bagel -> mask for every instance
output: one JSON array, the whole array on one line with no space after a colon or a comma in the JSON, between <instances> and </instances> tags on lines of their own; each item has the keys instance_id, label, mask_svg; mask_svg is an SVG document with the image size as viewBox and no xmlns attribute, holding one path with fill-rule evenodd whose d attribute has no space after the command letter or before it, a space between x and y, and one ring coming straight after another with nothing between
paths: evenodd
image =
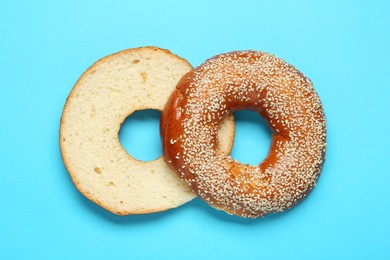
<instances>
[{"instance_id":1,"label":"bagel","mask_svg":"<svg viewBox=\"0 0 390 260\"><path fill-rule=\"evenodd\" d=\"M103 58L87 69L74 86L65 104L60 124L60 147L63 160L72 180L79 191L93 202L114 213L121 215L151 213L165 210L179 206L193 199L195 195L166 165L161 157L155 160L147 162L137 160L127 153L120 143L118 137L118 133L123 122L127 117L137 110L151 109L162 111L164 105L180 78L193 68L188 62L166 50L155 47L144 47L125 50ZM234 134L234 123L232 118L227 118L221 127L221 133L219 137L221 149L229 153L233 144Z\"/></svg>"},{"instance_id":2,"label":"bagel","mask_svg":"<svg viewBox=\"0 0 390 260\"><path fill-rule=\"evenodd\" d=\"M268 53L252 51L243 51L227 53L213 57L194 70L187 73L180 81L176 89L172 94L163 111L161 129L165 160L199 197L214 207L239 216L254 218L289 209L305 197L316 184L324 162L326 145L326 122L321 102L310 80L295 68L284 61ZM268 156L257 166L239 163L217 147L216 140L219 122L235 111L244 109L254 110L264 117L272 130L272 139Z\"/></svg>"}]
</instances>

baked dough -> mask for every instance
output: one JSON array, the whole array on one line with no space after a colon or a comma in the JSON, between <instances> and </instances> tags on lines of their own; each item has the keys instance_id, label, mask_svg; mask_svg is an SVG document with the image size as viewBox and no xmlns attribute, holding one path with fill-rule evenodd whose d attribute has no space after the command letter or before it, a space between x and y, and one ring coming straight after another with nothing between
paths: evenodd
<instances>
[{"instance_id":1,"label":"baked dough","mask_svg":"<svg viewBox=\"0 0 390 260\"><path fill-rule=\"evenodd\" d=\"M319 176L324 162L326 143L326 123L321 101L310 80L295 68L279 58L264 52L243 51L221 54L210 59L183 77L167 103L162 118L163 151L165 159L177 173L199 197L214 207L239 216L255 218L271 213L283 211L290 208L299 202L313 189ZM216 144L217 128L221 120L236 110L242 109L254 110L264 117L272 129L272 141L268 156L257 166L240 163L219 149Z\"/></svg>"},{"instance_id":2,"label":"baked dough","mask_svg":"<svg viewBox=\"0 0 390 260\"><path fill-rule=\"evenodd\" d=\"M195 197L194 193L170 170L161 157L153 161L145 162L137 160L128 154L121 145L118 138L118 133L124 120L136 110L153 109L161 111L180 78L193 68L188 62L166 50L155 47L143 47L134 49L125 50L103 58L91 66L76 83L67 100L63 112L60 125L60 147L64 163L77 189L93 202L114 213L121 215L158 212L177 207L191 200ZM220 138L221 149L229 153L232 147L234 138L234 123L231 116L221 125Z\"/></svg>"}]
</instances>

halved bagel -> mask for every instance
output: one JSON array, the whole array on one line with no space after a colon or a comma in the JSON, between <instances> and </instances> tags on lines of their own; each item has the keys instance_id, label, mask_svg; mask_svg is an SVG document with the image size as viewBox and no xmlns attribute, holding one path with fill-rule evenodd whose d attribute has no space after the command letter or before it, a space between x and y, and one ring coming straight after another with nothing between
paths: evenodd
<instances>
[{"instance_id":1,"label":"halved bagel","mask_svg":"<svg viewBox=\"0 0 390 260\"><path fill-rule=\"evenodd\" d=\"M165 210L177 207L193 199L195 195L170 169L161 158L148 162L139 161L128 154L119 142L118 135L121 125L127 117L137 110L151 109L162 110L169 96L182 76L193 68L186 60L173 54L169 51L155 47L142 47L122 51L102 58L85 71L73 88L66 102L63 112L60 125L60 145L63 161L77 189L93 202L114 213L121 215L151 213ZM234 138L234 125L233 118L229 117L222 123L219 138L219 144L222 150L229 154L232 147Z\"/></svg>"}]
</instances>

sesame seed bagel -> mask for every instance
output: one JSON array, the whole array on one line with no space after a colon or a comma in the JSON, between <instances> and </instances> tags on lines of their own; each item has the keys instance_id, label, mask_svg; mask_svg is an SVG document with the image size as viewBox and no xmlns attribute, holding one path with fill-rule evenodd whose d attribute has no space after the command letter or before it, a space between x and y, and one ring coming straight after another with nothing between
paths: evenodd
<instances>
[{"instance_id":1,"label":"sesame seed bagel","mask_svg":"<svg viewBox=\"0 0 390 260\"><path fill-rule=\"evenodd\" d=\"M213 57L194 70L186 74L180 81L164 109L161 124L164 157L166 161L197 195L212 206L238 216L254 218L289 209L300 201L313 189L320 174L324 161L326 145L326 128L324 112L319 97L314 88L311 81L295 68L284 61L268 53L252 51L243 51L227 53ZM220 122L235 111L244 109L256 111L265 118L272 130L272 139L268 156L257 166L239 163L217 147L216 138Z\"/></svg>"},{"instance_id":2,"label":"sesame seed bagel","mask_svg":"<svg viewBox=\"0 0 390 260\"><path fill-rule=\"evenodd\" d=\"M60 125L60 147L64 163L75 185L80 192L95 203L112 212L121 215L158 212L179 206L193 199L196 195L167 166L161 157L155 160L147 162L137 160L127 153L119 142L118 133L122 124L127 117L137 110L152 109L161 111L180 78L193 68L188 62L166 50L155 47L144 47L133 49L125 50L103 58L88 68L75 85L66 102L63 112ZM233 143L234 135L234 122L229 117L221 127L221 133L219 137L221 149L229 153Z\"/></svg>"}]
</instances>

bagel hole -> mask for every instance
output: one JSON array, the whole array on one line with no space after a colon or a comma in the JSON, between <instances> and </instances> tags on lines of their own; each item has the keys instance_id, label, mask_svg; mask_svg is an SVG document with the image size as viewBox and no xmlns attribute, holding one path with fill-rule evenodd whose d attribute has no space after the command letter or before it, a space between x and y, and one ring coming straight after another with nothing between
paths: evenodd
<instances>
[{"instance_id":1,"label":"bagel hole","mask_svg":"<svg viewBox=\"0 0 390 260\"><path fill-rule=\"evenodd\" d=\"M244 164L259 165L266 157L268 153L271 143L271 130L266 120L259 114L255 111L243 110L233 112L233 114L235 119L236 127L234 142L231 154L231 157Z\"/></svg>"},{"instance_id":2,"label":"bagel hole","mask_svg":"<svg viewBox=\"0 0 390 260\"><path fill-rule=\"evenodd\" d=\"M119 133L119 140L124 149L126 150L129 155L138 160L146 162L154 160L162 156L161 141L159 131L159 127L161 112L157 110L149 109L145 110L138 110L126 118L121 127Z\"/></svg>"}]
</instances>

